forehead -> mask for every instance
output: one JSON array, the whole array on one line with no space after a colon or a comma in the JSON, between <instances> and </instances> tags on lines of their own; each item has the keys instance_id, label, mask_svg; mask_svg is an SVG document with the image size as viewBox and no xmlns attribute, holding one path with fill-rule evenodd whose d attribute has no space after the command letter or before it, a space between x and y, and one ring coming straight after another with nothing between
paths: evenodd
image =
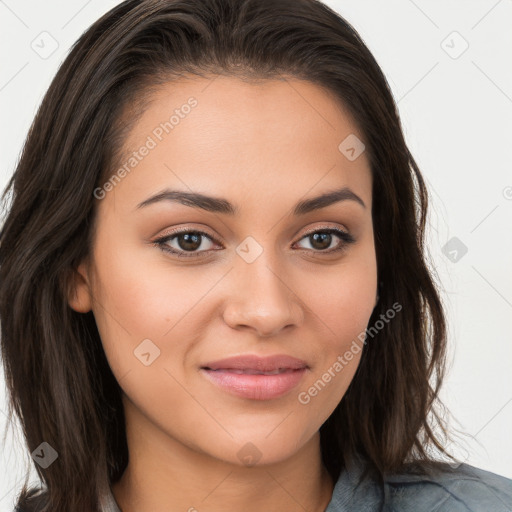
<instances>
[{"instance_id":1,"label":"forehead","mask_svg":"<svg viewBox=\"0 0 512 512\"><path fill-rule=\"evenodd\" d=\"M316 132L325 136L328 132L349 131L363 138L349 112L333 92L317 84L291 77L284 77L280 79L259 79L243 80L237 77L221 76L217 75L207 78L188 75L179 79L154 88L148 95L145 111L126 140L129 144L142 131L146 133L152 130L155 122L163 123L171 118L174 112L183 120L181 109L193 98L198 102L190 117L186 111L184 115L193 119L186 124L198 123L193 128L203 128L212 137L211 128L222 128L224 135L236 134L243 135L280 134L279 141L284 143L284 134L280 131L284 127ZM297 120L301 121L297 126L292 123Z\"/></svg>"},{"instance_id":2,"label":"forehead","mask_svg":"<svg viewBox=\"0 0 512 512\"><path fill-rule=\"evenodd\" d=\"M126 177L115 188L115 195L122 195L133 205L144 196L164 187L190 189L201 192L213 192L231 189L234 195L249 193L260 198L290 195L297 197L345 185L358 189L357 193L370 203L371 174L365 153L352 162L340 151L340 144L349 137L365 139L343 104L329 91L311 82L295 79L244 81L236 77L217 76L202 78L190 76L164 85L151 94L147 108L135 123L123 144L122 158L117 163L119 167L131 160ZM142 158L132 156L145 146L152 147Z\"/></svg>"}]
</instances>

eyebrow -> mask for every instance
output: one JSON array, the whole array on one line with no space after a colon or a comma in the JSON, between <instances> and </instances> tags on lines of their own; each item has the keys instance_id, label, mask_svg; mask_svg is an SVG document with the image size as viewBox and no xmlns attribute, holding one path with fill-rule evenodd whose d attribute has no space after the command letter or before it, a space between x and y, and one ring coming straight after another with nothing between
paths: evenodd
<instances>
[{"instance_id":1,"label":"eyebrow","mask_svg":"<svg viewBox=\"0 0 512 512\"><path fill-rule=\"evenodd\" d=\"M208 196L200 193L166 189L159 193L150 197L137 205L136 209L140 209L159 202L165 201L176 202L191 207L205 210L209 212L225 214L233 216L239 213L239 208L234 205L225 199L216 197ZM366 205L360 197L347 187L343 187L320 195L315 197L300 201L296 204L293 211L293 215L298 216L327 207L335 203L349 200L357 202L365 209Z\"/></svg>"}]
</instances>

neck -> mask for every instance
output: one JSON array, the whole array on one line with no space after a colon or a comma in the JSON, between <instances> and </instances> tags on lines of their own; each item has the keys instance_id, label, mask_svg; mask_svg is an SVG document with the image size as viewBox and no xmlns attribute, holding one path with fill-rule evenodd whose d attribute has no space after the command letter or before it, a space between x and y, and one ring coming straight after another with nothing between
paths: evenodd
<instances>
[{"instance_id":1,"label":"neck","mask_svg":"<svg viewBox=\"0 0 512 512\"><path fill-rule=\"evenodd\" d=\"M306 510L314 512L324 512L331 500L334 483L321 460L319 431L297 452L287 459L274 464L243 466L214 458L203 452L182 444L155 427L143 436L133 431L127 422L127 438L129 450L129 463L120 480L112 485L112 492L122 512L157 512L165 510L176 510L192 512L223 512L227 510L241 510L245 512L274 511L302 512Z\"/></svg>"}]
</instances>

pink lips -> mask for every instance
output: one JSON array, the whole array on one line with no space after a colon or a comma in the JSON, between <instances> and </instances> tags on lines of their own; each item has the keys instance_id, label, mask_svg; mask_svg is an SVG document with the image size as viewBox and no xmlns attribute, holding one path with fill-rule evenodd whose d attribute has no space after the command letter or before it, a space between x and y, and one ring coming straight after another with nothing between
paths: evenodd
<instances>
[{"instance_id":1,"label":"pink lips","mask_svg":"<svg viewBox=\"0 0 512 512\"><path fill-rule=\"evenodd\" d=\"M253 355L244 355L207 363L201 366L201 371L209 380L229 393L248 399L259 400L268 400L280 397L298 385L304 374L308 371L309 367L305 361L286 355L279 355L267 357L261 357Z\"/></svg>"}]
</instances>

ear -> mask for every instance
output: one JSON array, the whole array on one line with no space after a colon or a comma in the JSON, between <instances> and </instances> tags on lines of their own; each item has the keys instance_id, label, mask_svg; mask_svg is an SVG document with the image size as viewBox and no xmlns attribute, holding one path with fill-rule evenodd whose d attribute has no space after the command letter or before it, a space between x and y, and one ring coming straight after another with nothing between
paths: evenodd
<instances>
[{"instance_id":1,"label":"ear","mask_svg":"<svg viewBox=\"0 0 512 512\"><path fill-rule=\"evenodd\" d=\"M82 262L77 268L72 270L68 285L68 302L71 308L77 312L82 313L88 313L92 308L92 303L91 299L92 295L92 291L90 288L88 270L85 262Z\"/></svg>"}]
</instances>

